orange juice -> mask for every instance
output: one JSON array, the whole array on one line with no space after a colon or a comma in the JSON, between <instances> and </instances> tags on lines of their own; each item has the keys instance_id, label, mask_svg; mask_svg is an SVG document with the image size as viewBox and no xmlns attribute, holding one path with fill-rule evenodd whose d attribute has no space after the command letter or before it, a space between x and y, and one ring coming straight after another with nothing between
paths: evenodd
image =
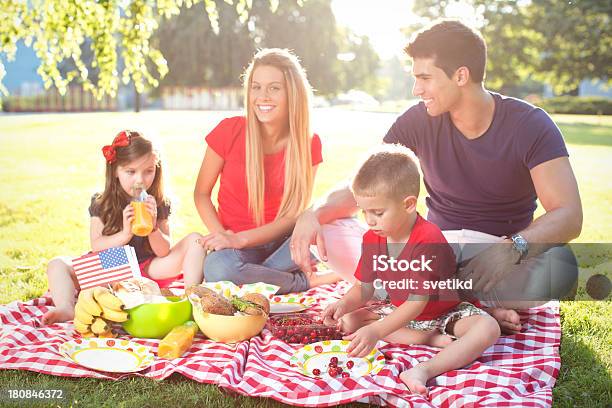
<instances>
[{"instance_id":1,"label":"orange juice","mask_svg":"<svg viewBox=\"0 0 612 408\"><path fill-rule=\"evenodd\" d=\"M134 219L132 223L132 233L137 236L147 236L152 232L153 228L153 223L151 214L148 211L145 206L145 203L140 201L132 201L131 204L133 206L135 214L134 215Z\"/></svg>"},{"instance_id":2,"label":"orange juice","mask_svg":"<svg viewBox=\"0 0 612 408\"><path fill-rule=\"evenodd\" d=\"M174 327L161 341L158 347L158 357L162 358L171 359L177 358L181 356L191 347L194 337L198 330L197 324L193 321L188 321L182 325Z\"/></svg>"}]
</instances>

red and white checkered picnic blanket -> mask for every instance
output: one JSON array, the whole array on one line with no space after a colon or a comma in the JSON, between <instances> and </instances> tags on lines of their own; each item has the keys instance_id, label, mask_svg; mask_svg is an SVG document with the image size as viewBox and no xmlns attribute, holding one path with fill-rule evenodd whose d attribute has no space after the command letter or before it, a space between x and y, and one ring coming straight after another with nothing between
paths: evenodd
<instances>
[{"instance_id":1,"label":"red and white checkered picnic blanket","mask_svg":"<svg viewBox=\"0 0 612 408\"><path fill-rule=\"evenodd\" d=\"M403 346L387 344L379 348L387 358L386 367L376 375L359 378L343 378L320 380L303 376L289 365L289 358L300 345L290 345L273 337L267 330L251 340L232 345L205 340L199 335L188 353L176 360L158 360L149 368L139 373L132 374L161 380L176 372L199 382L215 384L245 395L257 397L269 397L285 403L300 406L328 406L356 401L393 406L434 406L453 407L476 406L497 406L549 407L552 403L552 391L560 366L560 327L558 303L549 303L545 307L535 308L521 314L525 330L518 335L502 337L475 362L467 367L441 375L429 382L430 395L428 399L410 393L397 378L400 372L434 355L438 349L426 346ZM0 369L17 369L70 377L91 377L117 380L127 375L98 372L82 367L58 355L58 349L61 344L76 337L72 322L40 327L39 321L52 304L50 298L42 297L25 303L17 302L0 306L0 319L2 326L0 341ZM318 299L317 310L340 295L349 287L345 282L311 289L307 294ZM134 339L124 334L122 337L150 347L156 354L158 340Z\"/></svg>"}]
</instances>

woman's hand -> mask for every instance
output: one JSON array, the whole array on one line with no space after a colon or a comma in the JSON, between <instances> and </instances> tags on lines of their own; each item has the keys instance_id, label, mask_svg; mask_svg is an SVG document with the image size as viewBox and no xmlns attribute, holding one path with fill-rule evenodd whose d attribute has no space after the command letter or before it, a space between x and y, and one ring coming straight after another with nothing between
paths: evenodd
<instances>
[{"instance_id":1,"label":"woman's hand","mask_svg":"<svg viewBox=\"0 0 612 408\"><path fill-rule=\"evenodd\" d=\"M157 204L155 199L152 195L148 195L145 201L144 202L145 207L151 216L152 217L152 221L153 229L155 229L157 225Z\"/></svg>"},{"instance_id":2,"label":"woman's hand","mask_svg":"<svg viewBox=\"0 0 612 408\"><path fill-rule=\"evenodd\" d=\"M200 240L200 244L207 250L214 250L216 251L228 248L239 249L243 248L246 244L245 240L239 235L230 230L225 231L212 233L205 236Z\"/></svg>"},{"instance_id":3,"label":"woman's hand","mask_svg":"<svg viewBox=\"0 0 612 408\"><path fill-rule=\"evenodd\" d=\"M123 225L122 232L128 241L133 237L132 228L132 223L134 219L134 209L130 202L124 209L123 212Z\"/></svg>"}]
</instances>

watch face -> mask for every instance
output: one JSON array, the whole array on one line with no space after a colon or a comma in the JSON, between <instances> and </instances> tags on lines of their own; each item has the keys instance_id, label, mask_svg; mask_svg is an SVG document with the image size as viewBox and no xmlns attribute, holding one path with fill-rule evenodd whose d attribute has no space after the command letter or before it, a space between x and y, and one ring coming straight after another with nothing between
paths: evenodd
<instances>
[{"instance_id":1,"label":"watch face","mask_svg":"<svg viewBox=\"0 0 612 408\"><path fill-rule=\"evenodd\" d=\"M528 243L523 237L519 235L516 235L512 237L512 239L513 243L516 250L522 254L526 253L528 249Z\"/></svg>"}]
</instances>

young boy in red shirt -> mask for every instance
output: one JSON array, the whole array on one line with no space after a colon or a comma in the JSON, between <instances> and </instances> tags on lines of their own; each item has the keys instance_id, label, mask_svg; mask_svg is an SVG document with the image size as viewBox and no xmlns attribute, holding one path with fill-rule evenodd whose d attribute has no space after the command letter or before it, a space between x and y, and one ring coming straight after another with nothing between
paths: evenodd
<instances>
[{"instance_id":1,"label":"young boy in red shirt","mask_svg":"<svg viewBox=\"0 0 612 408\"><path fill-rule=\"evenodd\" d=\"M404 147L387 145L383 150L373 154L362 164L352 183L352 191L370 229L363 236L361 259L355 272L356 282L341 300L328 306L322 314L326 321L338 324L343 331L351 334L344 339L351 340L348 350L351 357L364 357L375 347L378 340L403 344L425 344L442 348L436 356L401 373L400 378L412 392L427 396L426 382L430 379L445 372L462 367L472 362L497 341L501 330L495 319L474 305L460 300L456 288L460 281L453 279L456 269L454 254L438 227L422 218L416 210L420 184L419 171L410 151ZM370 303L372 297L378 298L380 302Z\"/></svg>"}]
</instances>

